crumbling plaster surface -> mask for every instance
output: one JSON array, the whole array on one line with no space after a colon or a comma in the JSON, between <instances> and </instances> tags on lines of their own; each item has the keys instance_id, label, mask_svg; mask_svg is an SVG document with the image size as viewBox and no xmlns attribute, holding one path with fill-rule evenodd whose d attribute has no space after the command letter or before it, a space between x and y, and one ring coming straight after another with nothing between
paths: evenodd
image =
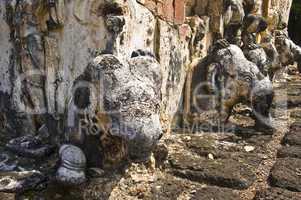
<instances>
[{"instance_id":1,"label":"crumbling plaster surface","mask_svg":"<svg viewBox=\"0 0 301 200\"><path fill-rule=\"evenodd\" d=\"M72 83L83 71L96 53L109 52L114 54L124 61L128 59L134 50L141 49L152 52L160 63L163 77L162 92L162 103L161 114L162 120L168 124L178 110L184 89L186 77L194 66L196 61L205 57L212 40L212 35L223 32L223 21L222 0L213 1L205 0L195 1L191 0L187 1L162 1L142 0L114 1L121 5L123 13L104 13L104 5L109 1L101 0L92 0L78 1L59 1L59 13L63 26L56 30L47 30L46 22L48 14L45 9L37 10L36 15L38 22L37 27L44 39L46 60L45 65L46 80L47 84L46 95L48 110L52 112L64 112L72 95ZM7 19L9 15L6 4L10 2L13 8L16 1L0 1L1 8L0 59L1 78L0 91L9 95L17 110L20 104L21 92L16 83L16 79L18 72L17 65L14 60L13 44ZM257 14L266 13L271 25L278 16L287 23L291 0L269 0L261 1L257 0ZM123 15L125 22L120 32L115 33L109 30L105 22L109 15ZM198 29L192 25L198 20L205 24L203 28L204 36L201 40L202 47L201 54L194 55L194 43L195 35ZM59 102L60 106L55 106L55 101Z\"/></svg>"}]
</instances>

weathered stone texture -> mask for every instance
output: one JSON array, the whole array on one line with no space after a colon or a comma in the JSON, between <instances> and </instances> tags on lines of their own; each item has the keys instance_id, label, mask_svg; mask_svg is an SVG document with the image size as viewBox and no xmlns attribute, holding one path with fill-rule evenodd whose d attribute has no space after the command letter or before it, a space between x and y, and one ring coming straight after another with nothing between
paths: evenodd
<instances>
[{"instance_id":1,"label":"weathered stone texture","mask_svg":"<svg viewBox=\"0 0 301 200\"><path fill-rule=\"evenodd\" d=\"M82 170L86 167L118 168L120 163L128 161L143 162L148 161L153 150L164 133L169 133L173 124L183 127L183 123L197 118L202 111L192 108L194 103L199 103L206 107L207 99L203 102L193 99L195 90L203 79L213 84L202 89L219 95L217 88L225 82L225 113L221 112L224 121L228 120L236 103L247 103L269 123L270 109L273 93L271 82L262 69L273 63L268 63L268 51L279 51L274 44L273 30L278 29L282 22L287 23L291 0L256 0L253 10L245 7L247 0L75 0L71 1L57 0L42 1L38 0L0 1L0 85L1 125L5 124L0 131L1 145L12 144L10 150L20 156L40 158L49 154L54 155L50 162L55 163L60 158L51 151L66 143L71 143L80 147L83 165L70 167ZM161 160L160 167L167 167L167 171L172 178L158 181L157 192L167 199L176 198L184 192L180 186L185 186L189 183L215 185L202 188L198 187L191 195L191 199L201 199L202 193L206 193L203 199L218 198L240 199L233 189L243 190L250 187L256 179L256 170L262 159L257 151L262 151L261 146L272 138L264 135L260 144L252 137L246 142L256 146L255 152L246 152L239 142L229 146L229 141L218 141L213 148L210 141L196 136L188 142L181 138L183 146L177 146L176 151L170 151L167 147L154 152L156 158ZM279 153L279 159L272 171L271 177L274 185L300 191L300 178L295 176L294 170L300 166L300 147L290 146L282 149ZM300 122L296 121L282 143L288 145L300 145ZM298 86L290 92L289 105L301 105ZM244 23L249 19L260 19L258 23ZM15 168L15 165L3 165L3 169ZM244 44L251 48L244 51L240 48ZM105 179L98 188L106 187ZM66 182L83 182L85 178L78 180ZM109 183L107 187L114 188L113 183ZM58 166L46 166L47 170ZM165 190L176 192L164 194ZM71 166L75 161L67 160ZM299 55L297 46L294 51ZM285 174L280 170L289 170ZM255 117L256 125L259 119Z\"/></svg>"},{"instance_id":2,"label":"weathered stone texture","mask_svg":"<svg viewBox=\"0 0 301 200\"><path fill-rule=\"evenodd\" d=\"M301 182L300 175L301 177L300 171L301 159L293 158L284 158L282 159L278 159L273 168L271 171L271 184L274 186L284 188L293 191L297 192L301 192Z\"/></svg>"}]
</instances>

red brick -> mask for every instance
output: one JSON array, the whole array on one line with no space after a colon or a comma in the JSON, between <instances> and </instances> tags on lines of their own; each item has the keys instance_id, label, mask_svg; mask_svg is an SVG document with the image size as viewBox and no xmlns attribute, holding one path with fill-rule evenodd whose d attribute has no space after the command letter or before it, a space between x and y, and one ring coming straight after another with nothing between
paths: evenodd
<instances>
[{"instance_id":1,"label":"red brick","mask_svg":"<svg viewBox=\"0 0 301 200\"><path fill-rule=\"evenodd\" d=\"M176 24L183 24L185 20L185 0L159 0L161 1L155 0L140 0L139 2L149 9L150 10L156 15L163 19L163 20Z\"/></svg>"},{"instance_id":2,"label":"red brick","mask_svg":"<svg viewBox=\"0 0 301 200\"><path fill-rule=\"evenodd\" d=\"M158 2L157 7L158 5L158 14L165 20L169 22L173 22L174 18L174 13L173 0L164 0L166 1Z\"/></svg>"},{"instance_id":3,"label":"red brick","mask_svg":"<svg viewBox=\"0 0 301 200\"><path fill-rule=\"evenodd\" d=\"M185 20L185 1L183 0L175 0L174 7L175 5L174 12L174 23L177 24L183 24Z\"/></svg>"}]
</instances>

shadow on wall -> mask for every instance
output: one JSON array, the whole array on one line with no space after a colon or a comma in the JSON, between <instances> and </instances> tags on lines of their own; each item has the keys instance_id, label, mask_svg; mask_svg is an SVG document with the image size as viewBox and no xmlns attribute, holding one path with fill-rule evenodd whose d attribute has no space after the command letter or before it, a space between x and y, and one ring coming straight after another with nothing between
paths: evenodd
<instances>
[{"instance_id":1,"label":"shadow on wall","mask_svg":"<svg viewBox=\"0 0 301 200\"><path fill-rule=\"evenodd\" d=\"M288 26L289 34L290 37L296 44L301 45L301 28L300 30L301 24L301 1L299 0L293 0L293 3L290 15L289 24Z\"/></svg>"}]
</instances>

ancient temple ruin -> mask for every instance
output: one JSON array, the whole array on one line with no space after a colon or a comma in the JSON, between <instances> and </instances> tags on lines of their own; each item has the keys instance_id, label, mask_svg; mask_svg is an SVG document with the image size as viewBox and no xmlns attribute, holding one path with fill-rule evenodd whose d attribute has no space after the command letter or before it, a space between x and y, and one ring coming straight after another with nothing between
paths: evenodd
<instances>
[{"instance_id":1,"label":"ancient temple ruin","mask_svg":"<svg viewBox=\"0 0 301 200\"><path fill-rule=\"evenodd\" d=\"M300 85L301 61L300 33L298 25L301 14L301 4L295 0L78 0L6 0L0 2L0 101L1 105L0 120L0 199L206 199L228 200L237 199L301 199L301 162L300 123L301 89Z\"/></svg>"}]
</instances>

